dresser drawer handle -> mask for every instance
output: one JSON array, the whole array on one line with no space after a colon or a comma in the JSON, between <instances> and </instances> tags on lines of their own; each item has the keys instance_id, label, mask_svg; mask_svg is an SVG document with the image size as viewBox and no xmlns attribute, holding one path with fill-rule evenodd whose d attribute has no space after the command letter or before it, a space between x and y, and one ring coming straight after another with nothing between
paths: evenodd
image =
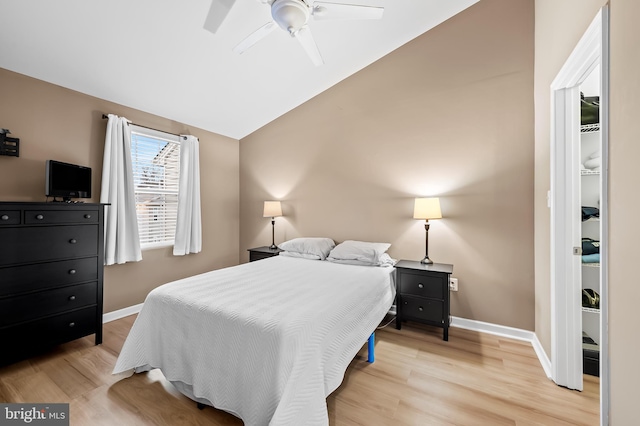
<instances>
[{"instance_id":1,"label":"dresser drawer handle","mask_svg":"<svg viewBox=\"0 0 640 426\"><path fill-rule=\"evenodd\" d=\"M5 221L8 220L9 220L9 216L5 214L6 215L2 215L1 218L1 219Z\"/></svg>"},{"instance_id":2,"label":"dresser drawer handle","mask_svg":"<svg viewBox=\"0 0 640 426\"><path fill-rule=\"evenodd\" d=\"M75 239L70 239L69 242L71 244L76 244L77 242L77 240Z\"/></svg>"},{"instance_id":3,"label":"dresser drawer handle","mask_svg":"<svg viewBox=\"0 0 640 426\"><path fill-rule=\"evenodd\" d=\"M73 301L76 300L76 296L75 295L71 295L69 298L69 301Z\"/></svg>"},{"instance_id":4,"label":"dresser drawer handle","mask_svg":"<svg viewBox=\"0 0 640 426\"><path fill-rule=\"evenodd\" d=\"M422 289L423 287L424 289L424 285L421 283L419 283L418 286L418 288Z\"/></svg>"},{"instance_id":5,"label":"dresser drawer handle","mask_svg":"<svg viewBox=\"0 0 640 426\"><path fill-rule=\"evenodd\" d=\"M77 271L75 269L71 269L67 272L71 275L77 274L76 273Z\"/></svg>"},{"instance_id":6,"label":"dresser drawer handle","mask_svg":"<svg viewBox=\"0 0 640 426\"><path fill-rule=\"evenodd\" d=\"M74 327L75 326L75 322L70 322L69 325L69 327Z\"/></svg>"},{"instance_id":7,"label":"dresser drawer handle","mask_svg":"<svg viewBox=\"0 0 640 426\"><path fill-rule=\"evenodd\" d=\"M45 217L41 214L37 214L39 215L36 215L36 219L39 220L43 220L44 218Z\"/></svg>"},{"instance_id":8,"label":"dresser drawer handle","mask_svg":"<svg viewBox=\"0 0 640 426\"><path fill-rule=\"evenodd\" d=\"M86 214L85 213L84 218L89 219L91 218L91 215L90 214Z\"/></svg>"},{"instance_id":9,"label":"dresser drawer handle","mask_svg":"<svg viewBox=\"0 0 640 426\"><path fill-rule=\"evenodd\" d=\"M424 310L422 306L419 306L418 309L421 313L423 310Z\"/></svg>"}]
</instances>

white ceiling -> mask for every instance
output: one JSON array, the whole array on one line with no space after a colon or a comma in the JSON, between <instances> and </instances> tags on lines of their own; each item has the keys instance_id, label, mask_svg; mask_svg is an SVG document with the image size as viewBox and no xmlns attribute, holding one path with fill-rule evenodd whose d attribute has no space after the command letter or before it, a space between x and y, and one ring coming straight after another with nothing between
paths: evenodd
<instances>
[{"instance_id":1,"label":"white ceiling","mask_svg":"<svg viewBox=\"0 0 640 426\"><path fill-rule=\"evenodd\" d=\"M271 19L269 7L255 0L237 0L216 34L204 30L203 25L212 0L55 0L1 0L0 5L0 67L100 98L237 139L244 137L478 1L474 0L326 0L331 2L383 6L385 10L382 20L346 21L311 21L310 28L326 64L319 67L313 65L297 41L278 29L240 56L232 52L232 48L248 35Z\"/></svg>"}]
</instances>

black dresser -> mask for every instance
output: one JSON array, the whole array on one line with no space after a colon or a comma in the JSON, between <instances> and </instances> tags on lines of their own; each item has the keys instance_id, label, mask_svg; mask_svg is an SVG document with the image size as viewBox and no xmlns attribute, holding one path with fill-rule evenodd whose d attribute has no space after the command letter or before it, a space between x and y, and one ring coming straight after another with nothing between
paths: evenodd
<instances>
[{"instance_id":1,"label":"black dresser","mask_svg":"<svg viewBox=\"0 0 640 426\"><path fill-rule=\"evenodd\" d=\"M0 352L0 364L6 364L19 360L56 345L95 333L95 345L102 342L104 228L104 210L102 204L68 203L54 203L0 202L0 340L3 348Z\"/></svg>"}]
</instances>

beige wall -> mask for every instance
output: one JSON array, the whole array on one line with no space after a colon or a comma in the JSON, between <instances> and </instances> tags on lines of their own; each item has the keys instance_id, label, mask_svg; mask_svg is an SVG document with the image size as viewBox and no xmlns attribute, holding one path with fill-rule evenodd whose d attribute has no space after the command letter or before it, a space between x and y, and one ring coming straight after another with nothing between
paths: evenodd
<instances>
[{"instance_id":1,"label":"beige wall","mask_svg":"<svg viewBox=\"0 0 640 426\"><path fill-rule=\"evenodd\" d=\"M452 295L452 315L531 330L534 326L533 231L533 0L484 0L240 141L240 260L246 261L249 247L271 244L271 220L261 218L263 200L282 199L284 216L276 220L276 242L300 236L327 236L336 240L355 239L393 243L389 253L396 258L420 260L424 254L424 223L412 219L414 196L440 196L444 219L432 222L430 233L430 257L438 262L454 264L454 275L460 279L460 291Z\"/></svg>"},{"instance_id":2,"label":"beige wall","mask_svg":"<svg viewBox=\"0 0 640 426\"><path fill-rule=\"evenodd\" d=\"M52 159L89 166L93 171L92 202L98 202L99 198L106 120L101 119L102 113L112 113L124 116L136 123L172 133L184 133L196 135L200 141L202 214L203 218L203 251L198 254L174 258L170 248L143 251L142 262L105 267L104 294L104 312L109 312L143 302L149 291L159 285L175 279L238 263L239 222L238 218L239 190L239 156L238 141L102 100L8 71L0 68L0 126L12 130L12 136L20 138L20 158L0 156L0 201L44 201L45 173L45 160Z\"/></svg>"},{"instance_id":3,"label":"beige wall","mask_svg":"<svg viewBox=\"0 0 640 426\"><path fill-rule=\"evenodd\" d=\"M640 15L640 2L633 0L612 0L610 8L611 65L610 76L611 103L610 110L610 171L609 176L610 204L609 323L611 378L611 425L625 425L637 422L638 414L637 386L640 381L640 375L637 365L640 342L636 337L638 333L638 302L640 298L640 288L636 265L639 222L637 212L640 207L636 175L640 156L640 145L638 141L637 114L640 95L640 56L637 51L640 44L640 27L637 20Z\"/></svg>"}]
</instances>

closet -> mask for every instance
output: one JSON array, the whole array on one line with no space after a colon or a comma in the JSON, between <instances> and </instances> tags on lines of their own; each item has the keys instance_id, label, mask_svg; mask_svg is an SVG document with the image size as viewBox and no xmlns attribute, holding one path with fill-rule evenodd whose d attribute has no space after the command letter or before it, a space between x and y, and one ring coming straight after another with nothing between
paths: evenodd
<instances>
[{"instance_id":1,"label":"closet","mask_svg":"<svg viewBox=\"0 0 640 426\"><path fill-rule=\"evenodd\" d=\"M599 377L600 317L600 243L601 229L600 222L601 154L600 150L601 142L599 115L599 90L600 74L598 66L580 87L581 95L580 168L581 231L582 237L582 290L581 295L582 303L583 373Z\"/></svg>"}]
</instances>

